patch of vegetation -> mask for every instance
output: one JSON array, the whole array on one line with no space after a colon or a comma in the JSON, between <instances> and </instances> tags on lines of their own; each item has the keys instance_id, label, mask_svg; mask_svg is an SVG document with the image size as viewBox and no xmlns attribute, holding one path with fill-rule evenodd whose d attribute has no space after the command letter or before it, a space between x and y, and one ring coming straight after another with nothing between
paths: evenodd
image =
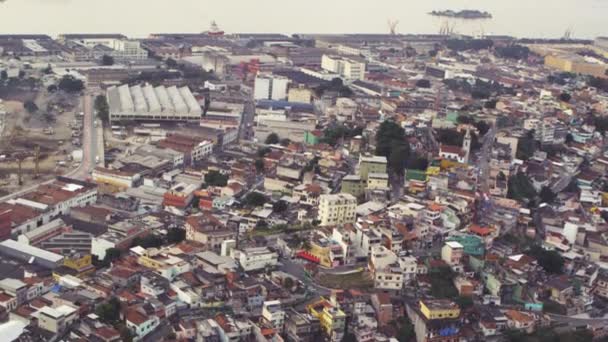
<instances>
[{"instance_id":1,"label":"patch of vegetation","mask_svg":"<svg viewBox=\"0 0 608 342\"><path fill-rule=\"evenodd\" d=\"M215 186L222 187L227 185L227 182L229 177L215 170L211 170L213 171L210 171L206 174L204 179L207 186Z\"/></svg>"},{"instance_id":2,"label":"patch of vegetation","mask_svg":"<svg viewBox=\"0 0 608 342\"><path fill-rule=\"evenodd\" d=\"M510 176L508 182L508 191L507 198L514 199L520 201L529 201L534 200L537 195L536 191L533 186L532 183L525 173L519 172L514 175Z\"/></svg>"},{"instance_id":3,"label":"patch of vegetation","mask_svg":"<svg viewBox=\"0 0 608 342\"><path fill-rule=\"evenodd\" d=\"M319 285L329 288L342 289L367 289L373 287L373 281L371 278L370 274L364 271L345 274L322 274L318 277L317 281Z\"/></svg>"},{"instance_id":4,"label":"patch of vegetation","mask_svg":"<svg viewBox=\"0 0 608 342\"><path fill-rule=\"evenodd\" d=\"M429 273L431 284L431 295L436 298L441 298L454 299L458 296L458 292L453 283L453 281L455 274L451 268L447 266L443 266L435 269L431 269Z\"/></svg>"},{"instance_id":5,"label":"patch of vegetation","mask_svg":"<svg viewBox=\"0 0 608 342\"><path fill-rule=\"evenodd\" d=\"M266 196L263 194L255 191L250 193L245 197L244 202L245 205L251 207L258 207L264 205L268 200Z\"/></svg>"},{"instance_id":6,"label":"patch of vegetation","mask_svg":"<svg viewBox=\"0 0 608 342\"><path fill-rule=\"evenodd\" d=\"M409 144L405 139L405 130L395 122L391 120L387 120L382 122L376 135L376 155L387 157L388 167L395 173L402 176L406 167L406 163L410 155L410 148Z\"/></svg>"},{"instance_id":7,"label":"patch of vegetation","mask_svg":"<svg viewBox=\"0 0 608 342\"><path fill-rule=\"evenodd\" d=\"M321 140L322 143L326 143L330 145L335 146L344 139L352 138L358 135L362 135L363 127L351 127L341 124L335 124L327 127L324 131Z\"/></svg>"},{"instance_id":8,"label":"patch of vegetation","mask_svg":"<svg viewBox=\"0 0 608 342\"><path fill-rule=\"evenodd\" d=\"M493 46L493 41L488 39L469 39L465 40L459 39L451 39L446 41L446 45L448 49L455 51L466 51L473 50L475 51L488 49Z\"/></svg>"},{"instance_id":9,"label":"patch of vegetation","mask_svg":"<svg viewBox=\"0 0 608 342\"><path fill-rule=\"evenodd\" d=\"M97 113L97 117L102 121L105 123L109 123L109 106L106 97L103 95L99 95L95 98L94 105L95 110Z\"/></svg>"},{"instance_id":10,"label":"patch of vegetation","mask_svg":"<svg viewBox=\"0 0 608 342\"><path fill-rule=\"evenodd\" d=\"M58 88L63 91L70 93L78 93L85 89L84 88L84 82L70 75L66 75L59 81L58 86Z\"/></svg>"},{"instance_id":11,"label":"patch of vegetation","mask_svg":"<svg viewBox=\"0 0 608 342\"><path fill-rule=\"evenodd\" d=\"M327 92L336 92L339 97L349 97L353 95L353 92L348 86L344 85L343 80L339 78L335 78L328 82L323 84L314 89L316 97L321 97Z\"/></svg>"},{"instance_id":12,"label":"patch of vegetation","mask_svg":"<svg viewBox=\"0 0 608 342\"><path fill-rule=\"evenodd\" d=\"M563 273L564 261L563 257L559 253L555 251L548 251L537 245L533 245L526 253L537 260L540 266L547 272L553 274L559 274Z\"/></svg>"},{"instance_id":13,"label":"patch of vegetation","mask_svg":"<svg viewBox=\"0 0 608 342\"><path fill-rule=\"evenodd\" d=\"M514 59L518 60L527 59L530 54L530 50L528 47L521 45L515 44L513 45L497 47L495 49L495 55L502 58L510 59Z\"/></svg>"}]
</instances>

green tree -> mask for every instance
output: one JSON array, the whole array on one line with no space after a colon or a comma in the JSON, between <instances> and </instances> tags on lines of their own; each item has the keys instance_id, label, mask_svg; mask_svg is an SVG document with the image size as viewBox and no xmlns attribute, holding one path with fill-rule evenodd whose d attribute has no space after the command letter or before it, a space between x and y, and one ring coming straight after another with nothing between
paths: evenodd
<instances>
[{"instance_id":1,"label":"green tree","mask_svg":"<svg viewBox=\"0 0 608 342\"><path fill-rule=\"evenodd\" d=\"M217 186L222 187L227 185L228 177L227 175L224 175L220 173L221 172L214 170L210 170L205 176L205 183L209 186Z\"/></svg>"},{"instance_id":2,"label":"green tree","mask_svg":"<svg viewBox=\"0 0 608 342\"><path fill-rule=\"evenodd\" d=\"M431 86L431 82L429 80L425 79L421 79L417 81L416 80L415 86L419 88L430 88Z\"/></svg>"},{"instance_id":3,"label":"green tree","mask_svg":"<svg viewBox=\"0 0 608 342\"><path fill-rule=\"evenodd\" d=\"M114 64L114 62L115 62L113 57L108 55L103 55L101 60L101 64L105 66L110 66Z\"/></svg>"},{"instance_id":4,"label":"green tree","mask_svg":"<svg viewBox=\"0 0 608 342\"><path fill-rule=\"evenodd\" d=\"M279 136L275 133L273 132L266 137L265 142L267 144L278 144L279 142Z\"/></svg>"},{"instance_id":5,"label":"green tree","mask_svg":"<svg viewBox=\"0 0 608 342\"><path fill-rule=\"evenodd\" d=\"M50 64L43 70L43 73L49 75L47 74L52 74L53 72L53 70Z\"/></svg>"},{"instance_id":6,"label":"green tree","mask_svg":"<svg viewBox=\"0 0 608 342\"><path fill-rule=\"evenodd\" d=\"M410 156L410 148L409 144L405 139L405 133L402 127L393 121L391 120L387 120L382 122L376 135L376 155L387 157L388 165L391 171L392 171L399 175L403 175L407 162Z\"/></svg>"},{"instance_id":7,"label":"green tree","mask_svg":"<svg viewBox=\"0 0 608 342\"><path fill-rule=\"evenodd\" d=\"M508 184L508 192L507 197L513 199L521 201L526 200L531 201L537 196L536 191L527 175L522 172L518 172L518 173L509 177Z\"/></svg>"},{"instance_id":8,"label":"green tree","mask_svg":"<svg viewBox=\"0 0 608 342\"><path fill-rule=\"evenodd\" d=\"M523 137L519 139L516 154L517 159L527 160L533 156L537 149L537 144L534 138L535 132L534 130L531 130Z\"/></svg>"},{"instance_id":9,"label":"green tree","mask_svg":"<svg viewBox=\"0 0 608 342\"><path fill-rule=\"evenodd\" d=\"M533 245L526 253L537 260L539 265L547 272L553 274L559 274L563 273L564 260L558 252L554 251L548 251L537 245Z\"/></svg>"},{"instance_id":10,"label":"green tree","mask_svg":"<svg viewBox=\"0 0 608 342\"><path fill-rule=\"evenodd\" d=\"M105 254L105 258L104 256L103 262L105 265L109 265L112 262L119 259L120 258L122 253L120 249L114 248L107 248Z\"/></svg>"},{"instance_id":11,"label":"green tree","mask_svg":"<svg viewBox=\"0 0 608 342\"><path fill-rule=\"evenodd\" d=\"M133 333L129 328L122 324L120 324L118 328L119 334L120 332L121 340L123 342L133 342L136 336Z\"/></svg>"},{"instance_id":12,"label":"green tree","mask_svg":"<svg viewBox=\"0 0 608 342\"><path fill-rule=\"evenodd\" d=\"M182 241L186 238L186 232L184 229L178 228L170 228L167 233L167 241L170 243L178 243Z\"/></svg>"},{"instance_id":13,"label":"green tree","mask_svg":"<svg viewBox=\"0 0 608 342\"><path fill-rule=\"evenodd\" d=\"M352 128L341 124L334 124L330 125L324 130L323 135L321 142L326 143L330 145L335 146L339 143L346 138L351 138L358 135L362 134L362 127L357 126Z\"/></svg>"},{"instance_id":14,"label":"green tree","mask_svg":"<svg viewBox=\"0 0 608 342\"><path fill-rule=\"evenodd\" d=\"M559 97L560 101L565 102L570 102L571 98L571 95L569 93L563 92L562 92Z\"/></svg>"},{"instance_id":15,"label":"green tree","mask_svg":"<svg viewBox=\"0 0 608 342\"><path fill-rule=\"evenodd\" d=\"M289 290L293 288L295 284L292 278L290 277L286 277L283 282L284 289L285 288Z\"/></svg>"},{"instance_id":16,"label":"green tree","mask_svg":"<svg viewBox=\"0 0 608 342\"><path fill-rule=\"evenodd\" d=\"M250 193L245 197L245 199L244 203L248 206L252 207L256 207L264 205L267 201L267 200L266 196L258 192L255 191Z\"/></svg>"},{"instance_id":17,"label":"green tree","mask_svg":"<svg viewBox=\"0 0 608 342\"><path fill-rule=\"evenodd\" d=\"M382 122L380 126L376 135L376 149L375 154L381 156L387 157L389 156L393 146L400 144L404 142L405 134L404 129L392 120L387 120Z\"/></svg>"},{"instance_id":18,"label":"green tree","mask_svg":"<svg viewBox=\"0 0 608 342\"><path fill-rule=\"evenodd\" d=\"M286 201L280 200L273 204L273 211L279 213L286 211L288 208L288 204Z\"/></svg>"},{"instance_id":19,"label":"green tree","mask_svg":"<svg viewBox=\"0 0 608 342\"><path fill-rule=\"evenodd\" d=\"M109 106L106 97L103 95L98 95L95 99L94 103L94 107L97 114L97 117L105 123L109 123Z\"/></svg>"},{"instance_id":20,"label":"green tree","mask_svg":"<svg viewBox=\"0 0 608 342\"><path fill-rule=\"evenodd\" d=\"M554 202L557 196L549 187L545 186L541 189L541 191L539 195L541 202L551 204Z\"/></svg>"},{"instance_id":21,"label":"green tree","mask_svg":"<svg viewBox=\"0 0 608 342\"><path fill-rule=\"evenodd\" d=\"M527 59L530 53L530 51L528 47L521 45L513 44L513 45L501 47L495 47L495 55L502 58L511 59Z\"/></svg>"},{"instance_id":22,"label":"green tree","mask_svg":"<svg viewBox=\"0 0 608 342\"><path fill-rule=\"evenodd\" d=\"M168 68L172 69L176 69L178 66L178 65L177 61L171 58L168 58L165 63Z\"/></svg>"},{"instance_id":23,"label":"green tree","mask_svg":"<svg viewBox=\"0 0 608 342\"><path fill-rule=\"evenodd\" d=\"M405 317L400 317L397 321L397 333L396 337L399 342L409 342L414 341L416 336L415 334L414 327L410 320Z\"/></svg>"},{"instance_id":24,"label":"green tree","mask_svg":"<svg viewBox=\"0 0 608 342\"><path fill-rule=\"evenodd\" d=\"M484 104L484 108L489 109L496 109L497 101L496 99L488 99Z\"/></svg>"},{"instance_id":25,"label":"green tree","mask_svg":"<svg viewBox=\"0 0 608 342\"><path fill-rule=\"evenodd\" d=\"M162 239L158 236L154 234L149 234L145 236L133 239L131 247L140 246L143 248L157 248L161 246L162 246Z\"/></svg>"},{"instance_id":26,"label":"green tree","mask_svg":"<svg viewBox=\"0 0 608 342\"><path fill-rule=\"evenodd\" d=\"M32 114L38 111L39 108L38 107L32 100L29 100L24 102L24 108L28 113Z\"/></svg>"},{"instance_id":27,"label":"green tree","mask_svg":"<svg viewBox=\"0 0 608 342\"><path fill-rule=\"evenodd\" d=\"M82 80L77 79L74 77L70 75L66 75L59 81L58 86L58 88L63 91L71 93L75 93L80 92L85 89L84 88L84 84Z\"/></svg>"},{"instance_id":28,"label":"green tree","mask_svg":"<svg viewBox=\"0 0 608 342\"><path fill-rule=\"evenodd\" d=\"M451 268L448 266L442 266L430 270L431 292L432 296L436 298L442 298L455 299L458 295L458 290L454 287L453 282L455 275Z\"/></svg>"},{"instance_id":29,"label":"green tree","mask_svg":"<svg viewBox=\"0 0 608 342\"><path fill-rule=\"evenodd\" d=\"M392 148L388 160L388 166L394 173L398 175L403 176L408 161L410 157L410 151L409 144L403 143L396 143Z\"/></svg>"},{"instance_id":30,"label":"green tree","mask_svg":"<svg viewBox=\"0 0 608 342\"><path fill-rule=\"evenodd\" d=\"M263 159L256 159L255 162L255 168L257 173L263 173L265 168Z\"/></svg>"},{"instance_id":31,"label":"green tree","mask_svg":"<svg viewBox=\"0 0 608 342\"><path fill-rule=\"evenodd\" d=\"M2 70L0 73L0 80L4 81L8 79L8 74L6 70Z\"/></svg>"},{"instance_id":32,"label":"green tree","mask_svg":"<svg viewBox=\"0 0 608 342\"><path fill-rule=\"evenodd\" d=\"M120 311L121 305L119 300L115 297L111 297L108 301L97 306L95 310L96 315L99 316L100 320L105 323L110 324L116 324L120 319Z\"/></svg>"}]
</instances>

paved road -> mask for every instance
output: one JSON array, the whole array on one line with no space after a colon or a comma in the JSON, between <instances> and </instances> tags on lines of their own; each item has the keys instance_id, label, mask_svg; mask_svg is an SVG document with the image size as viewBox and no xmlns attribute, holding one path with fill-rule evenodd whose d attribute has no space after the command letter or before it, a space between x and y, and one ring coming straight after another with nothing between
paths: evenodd
<instances>
[{"instance_id":1,"label":"paved road","mask_svg":"<svg viewBox=\"0 0 608 342\"><path fill-rule=\"evenodd\" d=\"M282 266L278 268L281 271L289 274L293 276L315 290L317 296L327 296L331 294L331 292L328 288L321 287L314 283L314 280L309 280L305 273L304 265L285 258L281 260Z\"/></svg>"},{"instance_id":2,"label":"paved road","mask_svg":"<svg viewBox=\"0 0 608 342\"><path fill-rule=\"evenodd\" d=\"M482 192L487 194L489 191L489 164L490 156L492 149L493 143L495 139L496 131L494 127L491 127L483 138L483 143L480 154L480 158L478 162L479 171L478 184L478 189Z\"/></svg>"},{"instance_id":3,"label":"paved road","mask_svg":"<svg viewBox=\"0 0 608 342\"><path fill-rule=\"evenodd\" d=\"M600 324L604 325L608 324L608 318L599 317L597 318L579 318L561 315L549 314L549 315L554 322L562 323L566 323L574 325L596 324Z\"/></svg>"},{"instance_id":4,"label":"paved road","mask_svg":"<svg viewBox=\"0 0 608 342\"><path fill-rule=\"evenodd\" d=\"M81 180L86 180L95 166L95 159L97 155L97 131L94 126L95 119L93 111L92 94L87 93L83 96L82 105L82 110L84 114L83 121L83 133L82 137L83 159L79 167L65 176Z\"/></svg>"},{"instance_id":5,"label":"paved road","mask_svg":"<svg viewBox=\"0 0 608 342\"><path fill-rule=\"evenodd\" d=\"M253 132L253 125L255 114L255 106L254 101L250 99L245 102L244 106L243 115L239 129L239 140L252 140L254 135Z\"/></svg>"}]
</instances>

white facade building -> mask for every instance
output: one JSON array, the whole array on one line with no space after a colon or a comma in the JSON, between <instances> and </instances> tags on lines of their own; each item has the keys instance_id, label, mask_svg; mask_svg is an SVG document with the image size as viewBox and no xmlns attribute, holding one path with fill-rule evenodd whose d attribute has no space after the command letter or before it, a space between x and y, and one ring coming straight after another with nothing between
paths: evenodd
<instances>
[{"instance_id":1,"label":"white facade building","mask_svg":"<svg viewBox=\"0 0 608 342\"><path fill-rule=\"evenodd\" d=\"M327 55L322 55L322 63L321 65L322 69L338 74L348 81L361 80L365 78L366 65L365 62L359 61L354 59L337 56Z\"/></svg>"},{"instance_id":2,"label":"white facade building","mask_svg":"<svg viewBox=\"0 0 608 342\"><path fill-rule=\"evenodd\" d=\"M285 320L285 311L282 309L280 300L275 300L271 301L265 301L263 305L262 314L263 319L275 328L278 332L282 333Z\"/></svg>"},{"instance_id":3,"label":"white facade building","mask_svg":"<svg viewBox=\"0 0 608 342\"><path fill-rule=\"evenodd\" d=\"M237 259L243 270L248 271L262 270L267 267L273 267L277 265L278 261L278 254L272 251L266 247L256 247L252 248L247 248L240 250L232 250L231 253L233 258Z\"/></svg>"},{"instance_id":4,"label":"white facade building","mask_svg":"<svg viewBox=\"0 0 608 342\"><path fill-rule=\"evenodd\" d=\"M283 100L287 99L287 90L289 79L285 77L276 75L263 75L257 74L254 85L254 100Z\"/></svg>"}]
</instances>

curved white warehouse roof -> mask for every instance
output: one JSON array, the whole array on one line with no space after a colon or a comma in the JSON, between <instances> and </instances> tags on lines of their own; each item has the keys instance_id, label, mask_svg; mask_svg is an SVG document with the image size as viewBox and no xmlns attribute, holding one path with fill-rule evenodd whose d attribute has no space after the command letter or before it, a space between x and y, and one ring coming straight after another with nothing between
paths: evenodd
<instances>
[{"instance_id":1,"label":"curved white warehouse roof","mask_svg":"<svg viewBox=\"0 0 608 342\"><path fill-rule=\"evenodd\" d=\"M175 112L179 114L183 114L188 112L188 108L186 104L180 94L176 86L172 86L168 88L167 89L167 93L168 93L173 104L175 109Z\"/></svg>"},{"instance_id":2,"label":"curved white warehouse roof","mask_svg":"<svg viewBox=\"0 0 608 342\"><path fill-rule=\"evenodd\" d=\"M139 113L144 113L148 112L148 106L145 99L143 92L140 86L136 84L136 86L131 87L131 92L135 108L135 110Z\"/></svg>"},{"instance_id":3,"label":"curved white warehouse roof","mask_svg":"<svg viewBox=\"0 0 608 342\"><path fill-rule=\"evenodd\" d=\"M149 110L152 113L156 114L161 112L161 106L159 100L153 87L149 84L148 84L143 87L143 92L146 100L148 104Z\"/></svg>"},{"instance_id":4,"label":"curved white warehouse roof","mask_svg":"<svg viewBox=\"0 0 608 342\"><path fill-rule=\"evenodd\" d=\"M189 113L194 114L201 115L202 111L201 107L196 99L188 87L183 87L178 89L182 97L187 105L189 109Z\"/></svg>"},{"instance_id":5,"label":"curved white warehouse roof","mask_svg":"<svg viewBox=\"0 0 608 342\"><path fill-rule=\"evenodd\" d=\"M159 86L155 88L155 90L156 94L160 103L161 107L163 113L172 113L174 112L174 108L166 89L164 86Z\"/></svg>"}]
</instances>

